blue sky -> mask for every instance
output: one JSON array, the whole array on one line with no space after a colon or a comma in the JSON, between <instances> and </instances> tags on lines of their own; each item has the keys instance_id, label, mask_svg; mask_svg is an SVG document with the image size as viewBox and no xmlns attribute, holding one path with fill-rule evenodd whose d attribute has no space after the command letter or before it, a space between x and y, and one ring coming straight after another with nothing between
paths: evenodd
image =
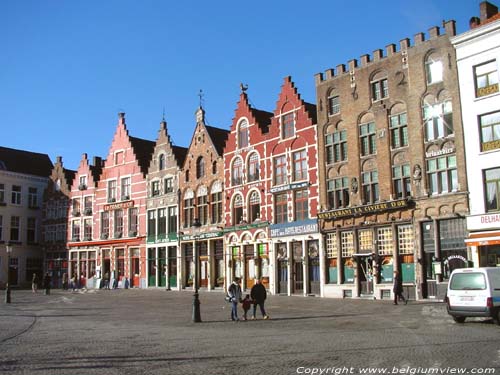
<instances>
[{"instance_id":1,"label":"blue sky","mask_svg":"<svg viewBox=\"0 0 500 375\"><path fill-rule=\"evenodd\" d=\"M441 25L442 20L457 20L457 33L467 32L469 19L479 14L479 0L394 0L362 1L312 0L197 1L141 0L1 0L0 8L0 146L46 153L55 161L56 156L62 155L65 168L76 169L83 153L106 157L113 137L119 112L125 112L130 135L155 141L164 110L170 134L175 144L188 147L195 124L194 113L199 104L198 90L204 90L203 104L209 125L229 129L239 97L239 82L249 85L248 95L254 107L273 112L284 77L291 75L304 100L315 103L314 75L380 48L395 42L398 49L400 40Z\"/></svg>"}]
</instances>

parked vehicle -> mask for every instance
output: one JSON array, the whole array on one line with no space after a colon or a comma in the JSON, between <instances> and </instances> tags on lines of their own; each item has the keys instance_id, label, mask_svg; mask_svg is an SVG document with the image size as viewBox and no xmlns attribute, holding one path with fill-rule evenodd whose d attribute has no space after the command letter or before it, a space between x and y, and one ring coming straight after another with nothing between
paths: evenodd
<instances>
[{"instance_id":1,"label":"parked vehicle","mask_svg":"<svg viewBox=\"0 0 500 375\"><path fill-rule=\"evenodd\" d=\"M448 286L446 299L448 312L457 323L463 323L467 317L492 317L496 323L500 325L500 267L485 267L483 268L464 268L454 270L451 275Z\"/></svg>"}]
</instances>

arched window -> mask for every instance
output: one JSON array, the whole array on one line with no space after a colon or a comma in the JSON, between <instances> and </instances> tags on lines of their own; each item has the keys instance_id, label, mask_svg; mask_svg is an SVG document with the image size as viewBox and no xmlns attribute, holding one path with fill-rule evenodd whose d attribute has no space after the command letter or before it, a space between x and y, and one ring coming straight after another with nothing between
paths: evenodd
<instances>
[{"instance_id":1,"label":"arched window","mask_svg":"<svg viewBox=\"0 0 500 375\"><path fill-rule=\"evenodd\" d=\"M253 222L260 218L260 197L258 192L257 191L253 191L250 196L249 203L249 218L251 222Z\"/></svg>"},{"instance_id":2,"label":"arched window","mask_svg":"<svg viewBox=\"0 0 500 375\"><path fill-rule=\"evenodd\" d=\"M160 171L165 169L165 154L161 154L160 153L158 162L159 168Z\"/></svg>"},{"instance_id":3,"label":"arched window","mask_svg":"<svg viewBox=\"0 0 500 375\"><path fill-rule=\"evenodd\" d=\"M204 159L201 155L200 157L198 157L196 164L196 174L197 178L199 178L204 177L205 173L205 164Z\"/></svg>"},{"instance_id":4,"label":"arched window","mask_svg":"<svg viewBox=\"0 0 500 375\"><path fill-rule=\"evenodd\" d=\"M427 84L431 84L439 82L442 82L443 78L443 65L440 57L434 53L426 57L425 65Z\"/></svg>"},{"instance_id":5,"label":"arched window","mask_svg":"<svg viewBox=\"0 0 500 375\"><path fill-rule=\"evenodd\" d=\"M237 225L241 223L243 219L243 201L242 196L238 194L235 198L233 202L233 225Z\"/></svg>"},{"instance_id":6,"label":"arched window","mask_svg":"<svg viewBox=\"0 0 500 375\"><path fill-rule=\"evenodd\" d=\"M242 120L244 121L241 121L238 127L238 148L244 148L248 146L249 139L248 138L248 123L246 120Z\"/></svg>"},{"instance_id":7,"label":"arched window","mask_svg":"<svg viewBox=\"0 0 500 375\"><path fill-rule=\"evenodd\" d=\"M258 181L260 177L259 169L259 157L257 153L252 153L249 159L248 164L248 182Z\"/></svg>"},{"instance_id":8,"label":"arched window","mask_svg":"<svg viewBox=\"0 0 500 375\"><path fill-rule=\"evenodd\" d=\"M215 174L213 175L217 174L217 161L213 161L212 166L212 174Z\"/></svg>"},{"instance_id":9,"label":"arched window","mask_svg":"<svg viewBox=\"0 0 500 375\"><path fill-rule=\"evenodd\" d=\"M238 157L234 160L231 173L232 177L232 186L241 185L243 181L242 182L243 168L243 163L241 158L239 157Z\"/></svg>"}]
</instances>

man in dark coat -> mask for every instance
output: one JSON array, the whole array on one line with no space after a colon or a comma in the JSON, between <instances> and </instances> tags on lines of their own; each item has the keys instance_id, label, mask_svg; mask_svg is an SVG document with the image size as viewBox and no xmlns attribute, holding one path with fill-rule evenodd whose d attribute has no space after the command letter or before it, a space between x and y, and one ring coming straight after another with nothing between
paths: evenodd
<instances>
[{"instance_id":1,"label":"man in dark coat","mask_svg":"<svg viewBox=\"0 0 500 375\"><path fill-rule=\"evenodd\" d=\"M43 283L45 291L45 295L49 295L50 294L51 282L51 277L49 273L50 272L46 272L45 277L44 275Z\"/></svg>"},{"instance_id":2,"label":"man in dark coat","mask_svg":"<svg viewBox=\"0 0 500 375\"><path fill-rule=\"evenodd\" d=\"M256 319L256 313L257 305L259 305L261 313L264 319L269 319L269 317L266 313L264 306L265 301L267 296L266 290L260 279L256 279L255 283L251 290L251 298L254 302L252 320Z\"/></svg>"},{"instance_id":3,"label":"man in dark coat","mask_svg":"<svg viewBox=\"0 0 500 375\"><path fill-rule=\"evenodd\" d=\"M406 305L407 304L407 300L403 295L403 288L402 281L400 277L398 270L394 271L394 282L393 286L394 298L394 305L398 305L398 299L404 301Z\"/></svg>"}]
</instances>

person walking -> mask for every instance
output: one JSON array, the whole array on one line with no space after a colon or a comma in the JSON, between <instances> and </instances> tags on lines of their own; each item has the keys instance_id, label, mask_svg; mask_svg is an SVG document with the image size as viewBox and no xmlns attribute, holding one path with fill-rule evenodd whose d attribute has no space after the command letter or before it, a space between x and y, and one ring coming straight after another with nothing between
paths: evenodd
<instances>
[{"instance_id":1,"label":"person walking","mask_svg":"<svg viewBox=\"0 0 500 375\"><path fill-rule=\"evenodd\" d=\"M243 320L247 320L247 316L248 312L249 311L252 304L252 302L251 298L249 294L246 294L245 297L242 302L242 307L244 312L243 319Z\"/></svg>"},{"instance_id":2,"label":"person walking","mask_svg":"<svg viewBox=\"0 0 500 375\"><path fill-rule=\"evenodd\" d=\"M104 275L104 289L108 289L109 291L110 287L110 275L109 271L106 271Z\"/></svg>"},{"instance_id":3,"label":"person walking","mask_svg":"<svg viewBox=\"0 0 500 375\"><path fill-rule=\"evenodd\" d=\"M67 273L63 273L62 280L62 286L63 290L68 290L68 275Z\"/></svg>"},{"instance_id":4,"label":"person walking","mask_svg":"<svg viewBox=\"0 0 500 375\"><path fill-rule=\"evenodd\" d=\"M264 306L265 301L267 296L266 290L260 279L256 279L254 285L251 290L250 296L254 302L252 320L256 320L256 313L257 305L259 306L263 319L269 319L269 317L266 313Z\"/></svg>"},{"instance_id":5,"label":"person walking","mask_svg":"<svg viewBox=\"0 0 500 375\"><path fill-rule=\"evenodd\" d=\"M33 273L32 282L32 291L35 295L37 293L38 285L38 277L36 273Z\"/></svg>"},{"instance_id":6,"label":"person walking","mask_svg":"<svg viewBox=\"0 0 500 375\"><path fill-rule=\"evenodd\" d=\"M45 290L45 295L49 295L50 294L51 282L51 277L49 273L50 272L46 272L46 273L43 280L43 286Z\"/></svg>"},{"instance_id":7,"label":"person walking","mask_svg":"<svg viewBox=\"0 0 500 375\"><path fill-rule=\"evenodd\" d=\"M397 271L394 271L393 283L394 301L394 305L398 305L398 300L401 300L404 301L407 305L408 301L403 295L403 287L401 278L399 274L399 271L395 270Z\"/></svg>"},{"instance_id":8,"label":"person walking","mask_svg":"<svg viewBox=\"0 0 500 375\"><path fill-rule=\"evenodd\" d=\"M241 288L239 284L239 279L235 278L232 284L229 286L228 291L228 295L230 299L232 305L231 314L231 320L234 321L239 321L238 314L238 305L241 300L242 302L242 292Z\"/></svg>"}]
</instances>

